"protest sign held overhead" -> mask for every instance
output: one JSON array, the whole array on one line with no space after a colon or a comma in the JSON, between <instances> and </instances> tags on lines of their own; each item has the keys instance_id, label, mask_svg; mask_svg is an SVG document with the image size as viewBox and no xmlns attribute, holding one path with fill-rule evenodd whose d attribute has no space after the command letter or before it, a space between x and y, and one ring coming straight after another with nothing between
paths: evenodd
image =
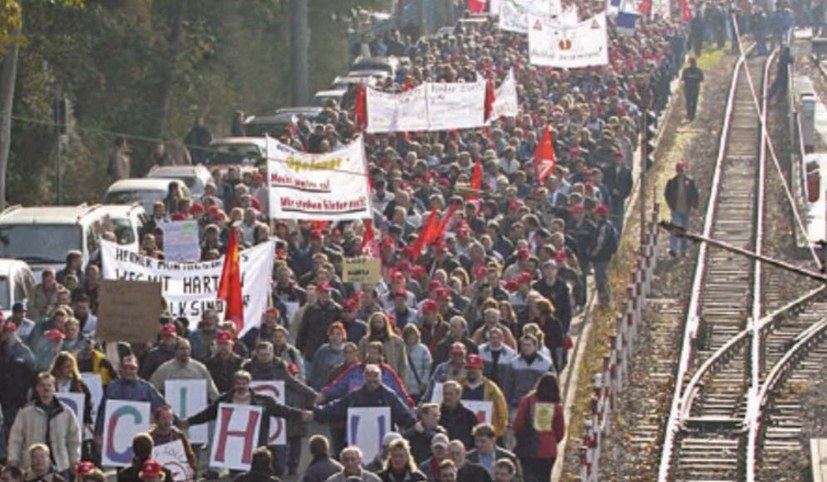
<instances>
[{"instance_id":1,"label":"protest sign held overhead","mask_svg":"<svg viewBox=\"0 0 827 482\"><path fill-rule=\"evenodd\" d=\"M161 283L148 280L141 280L137 281L116 279L109 279L105 279L101 282L99 298L100 302L98 315L99 319L97 330L97 336L101 339L107 341L153 342L157 337L159 317L163 309Z\"/></svg>"},{"instance_id":2,"label":"protest sign held overhead","mask_svg":"<svg viewBox=\"0 0 827 482\"><path fill-rule=\"evenodd\" d=\"M381 268L381 260L376 258L364 257L356 257L354 258L345 258L343 268L343 281L346 283L378 283L382 281Z\"/></svg>"},{"instance_id":3,"label":"protest sign held overhead","mask_svg":"<svg viewBox=\"0 0 827 482\"><path fill-rule=\"evenodd\" d=\"M560 68L577 68L604 65L608 64L608 41L605 12L572 26L561 24L547 18L530 16L529 48L530 64L535 65Z\"/></svg>"},{"instance_id":4,"label":"protest sign held overhead","mask_svg":"<svg viewBox=\"0 0 827 482\"><path fill-rule=\"evenodd\" d=\"M270 217L280 219L301 219L315 221L335 221L370 218L370 194L363 140L360 136L353 142L333 152L322 154L311 154L298 151L271 138L267 138L267 155Z\"/></svg>"},{"instance_id":5,"label":"protest sign held overhead","mask_svg":"<svg viewBox=\"0 0 827 482\"><path fill-rule=\"evenodd\" d=\"M135 254L111 242L102 241L101 246L103 265L102 274L104 279L112 280L154 281L161 284L161 292L167 301L169 313L174 317L187 317L194 327L206 309L215 309L222 320L226 304L217 298L223 263L223 257L216 260L193 263L172 262ZM269 241L239 252L241 271L242 299L244 306L244 325L239 335L260 323L261 315L269 305L269 281L275 254L274 242ZM158 300L154 321L154 329L157 334L158 318L161 308Z\"/></svg>"}]
</instances>

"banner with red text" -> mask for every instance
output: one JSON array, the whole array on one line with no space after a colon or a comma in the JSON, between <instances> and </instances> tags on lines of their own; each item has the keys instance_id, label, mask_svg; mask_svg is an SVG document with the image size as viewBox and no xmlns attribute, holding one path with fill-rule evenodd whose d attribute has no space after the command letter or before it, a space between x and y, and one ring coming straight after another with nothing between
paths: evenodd
<instances>
[{"instance_id":1,"label":"banner with red text","mask_svg":"<svg viewBox=\"0 0 827 482\"><path fill-rule=\"evenodd\" d=\"M371 218L369 181L362 137L337 150L322 154L313 154L301 152L268 137L267 143L269 201L269 215L275 219L295 219L331 221Z\"/></svg>"},{"instance_id":2,"label":"banner with red text","mask_svg":"<svg viewBox=\"0 0 827 482\"><path fill-rule=\"evenodd\" d=\"M529 16L529 22L530 26L528 35L530 64L535 65L559 68L578 68L608 64L608 43L606 15L603 11L591 18L573 25L562 24L548 18Z\"/></svg>"}]
</instances>

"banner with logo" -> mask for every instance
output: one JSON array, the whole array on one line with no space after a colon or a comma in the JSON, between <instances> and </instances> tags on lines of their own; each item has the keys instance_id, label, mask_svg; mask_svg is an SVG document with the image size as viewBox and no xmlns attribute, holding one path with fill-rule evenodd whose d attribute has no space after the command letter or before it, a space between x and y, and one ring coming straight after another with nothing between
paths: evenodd
<instances>
[{"instance_id":1,"label":"banner with logo","mask_svg":"<svg viewBox=\"0 0 827 482\"><path fill-rule=\"evenodd\" d=\"M386 433L392 430L390 407L353 407L347 409L347 423L346 434L347 444L360 447L363 452L363 460L373 460L381 449L381 443Z\"/></svg>"},{"instance_id":2,"label":"banner with logo","mask_svg":"<svg viewBox=\"0 0 827 482\"><path fill-rule=\"evenodd\" d=\"M495 120L501 117L516 117L519 112L518 110L519 106L515 76L512 68L508 73L506 77L501 84L495 91L495 100L493 104L492 112L490 120Z\"/></svg>"},{"instance_id":3,"label":"banner with logo","mask_svg":"<svg viewBox=\"0 0 827 482\"><path fill-rule=\"evenodd\" d=\"M499 0L499 29L524 34L528 33L528 16L545 17L549 17L557 15L562 11L562 5L560 0Z\"/></svg>"},{"instance_id":4,"label":"banner with logo","mask_svg":"<svg viewBox=\"0 0 827 482\"><path fill-rule=\"evenodd\" d=\"M484 79L478 82L456 83L430 83L426 84L428 91L427 95L429 124L429 130L433 131L474 128L485 126L485 101L486 83Z\"/></svg>"},{"instance_id":5,"label":"banner with logo","mask_svg":"<svg viewBox=\"0 0 827 482\"><path fill-rule=\"evenodd\" d=\"M557 23L547 18L529 16L530 28L528 37L530 62L533 65L561 68L577 68L604 65L608 64L608 39L606 25L606 14L603 12L591 18L571 26Z\"/></svg>"},{"instance_id":6,"label":"banner with logo","mask_svg":"<svg viewBox=\"0 0 827 482\"><path fill-rule=\"evenodd\" d=\"M102 272L104 279L159 282L170 313L174 317L187 317L195 327L206 309L215 309L222 320L225 307L224 301L216 299L223 266L223 257L212 261L188 263L160 260L136 254L108 241L101 241L101 249L103 265ZM275 252L275 242L269 241L240 252L242 291L244 306L244 326L239 335L243 335L249 329L260 324L261 315L269 305L269 283Z\"/></svg>"},{"instance_id":7,"label":"banner with logo","mask_svg":"<svg viewBox=\"0 0 827 482\"><path fill-rule=\"evenodd\" d=\"M367 87L367 107L368 121L366 131L370 133L379 133L409 131L423 131L429 129L428 120L427 88L424 84L406 92L398 93L388 93Z\"/></svg>"},{"instance_id":8,"label":"banner with logo","mask_svg":"<svg viewBox=\"0 0 827 482\"><path fill-rule=\"evenodd\" d=\"M318 221L333 221L371 218L370 195L367 167L362 137L333 152L321 154L313 154L301 152L268 137L267 144L269 198L269 211L271 218L284 219L300 219Z\"/></svg>"}]
</instances>

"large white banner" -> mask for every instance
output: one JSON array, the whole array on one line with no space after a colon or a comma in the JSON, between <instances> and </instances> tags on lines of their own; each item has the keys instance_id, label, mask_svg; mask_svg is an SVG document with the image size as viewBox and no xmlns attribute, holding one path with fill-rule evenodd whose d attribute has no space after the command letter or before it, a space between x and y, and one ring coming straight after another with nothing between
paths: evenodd
<instances>
[{"instance_id":1,"label":"large white banner","mask_svg":"<svg viewBox=\"0 0 827 482\"><path fill-rule=\"evenodd\" d=\"M286 404L285 395L285 382L282 380L266 380L262 381L250 381L250 387L256 394L266 396L283 405ZM268 446L282 445L286 445L286 420L283 418L271 417L268 438Z\"/></svg>"},{"instance_id":2,"label":"large white banner","mask_svg":"<svg viewBox=\"0 0 827 482\"><path fill-rule=\"evenodd\" d=\"M558 15L562 12L562 5L560 0L499 0L499 28L502 30L525 34L528 32L528 16L546 17L550 17Z\"/></svg>"},{"instance_id":3,"label":"large white banner","mask_svg":"<svg viewBox=\"0 0 827 482\"><path fill-rule=\"evenodd\" d=\"M185 316L191 321L190 326L196 326L206 309L215 309L219 314L219 318L223 319L225 303L217 298L224 258L205 262L187 263L159 260L133 253L111 242L101 241L101 247L103 266L102 270L104 279L117 279L160 282L162 286L162 293L168 303L168 310L173 317ZM260 324L261 314L269 307L270 279L275 252L275 242L269 241L239 252L241 268L242 297L244 304L244 326L238 336L242 335L249 329Z\"/></svg>"},{"instance_id":4,"label":"large white banner","mask_svg":"<svg viewBox=\"0 0 827 482\"><path fill-rule=\"evenodd\" d=\"M333 152L322 154L310 154L297 151L271 138L267 139L269 202L269 213L271 218L334 221L372 218L367 168L362 136L353 142Z\"/></svg>"},{"instance_id":5,"label":"large white banner","mask_svg":"<svg viewBox=\"0 0 827 482\"><path fill-rule=\"evenodd\" d=\"M173 409L176 415L182 419L195 415L208 406L207 389L206 380L188 380L166 380L164 395L167 402ZM204 423L199 425L191 426L184 431L191 443L196 444L204 444L208 443L208 424Z\"/></svg>"},{"instance_id":6,"label":"large white banner","mask_svg":"<svg viewBox=\"0 0 827 482\"><path fill-rule=\"evenodd\" d=\"M479 82L457 83L430 83L426 84L428 91L427 97L428 103L429 130L434 131L473 128L485 126L485 103L486 81L482 78Z\"/></svg>"},{"instance_id":7,"label":"large white banner","mask_svg":"<svg viewBox=\"0 0 827 482\"><path fill-rule=\"evenodd\" d=\"M388 93L367 87L367 107L368 121L366 131L370 133L378 133L408 131L423 131L429 129L428 119L427 88L424 84L406 92L400 93Z\"/></svg>"},{"instance_id":8,"label":"large white banner","mask_svg":"<svg viewBox=\"0 0 827 482\"><path fill-rule=\"evenodd\" d=\"M516 117L519 113L518 108L519 108L516 84L513 69L508 72L506 77L501 84L495 91L495 100L493 104L492 112L490 120L493 121L501 117Z\"/></svg>"},{"instance_id":9,"label":"large white banner","mask_svg":"<svg viewBox=\"0 0 827 482\"><path fill-rule=\"evenodd\" d=\"M536 65L560 68L575 68L604 65L608 64L608 39L606 25L606 14L603 12L591 18L572 26L561 24L547 18L530 16L529 45L530 64Z\"/></svg>"}]
</instances>

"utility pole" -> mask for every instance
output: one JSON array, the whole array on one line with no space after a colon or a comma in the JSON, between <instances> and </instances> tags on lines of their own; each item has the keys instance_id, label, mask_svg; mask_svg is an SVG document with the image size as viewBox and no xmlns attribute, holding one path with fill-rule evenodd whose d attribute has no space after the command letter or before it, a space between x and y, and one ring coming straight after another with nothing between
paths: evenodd
<instances>
[{"instance_id":1,"label":"utility pole","mask_svg":"<svg viewBox=\"0 0 827 482\"><path fill-rule=\"evenodd\" d=\"M308 85L309 77L308 53L309 47L308 7L307 0L290 0L290 58L291 76L290 97L293 105L302 105L307 102L309 95Z\"/></svg>"}]
</instances>

